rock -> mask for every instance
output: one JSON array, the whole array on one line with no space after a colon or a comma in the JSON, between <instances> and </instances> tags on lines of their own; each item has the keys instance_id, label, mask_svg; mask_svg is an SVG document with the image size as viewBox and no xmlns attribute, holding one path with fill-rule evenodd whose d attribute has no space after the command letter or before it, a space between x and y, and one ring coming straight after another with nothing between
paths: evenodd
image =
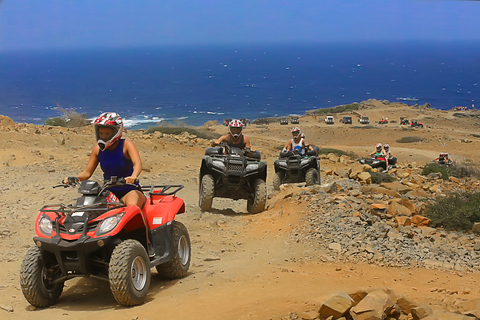
<instances>
[{"instance_id":1,"label":"rock","mask_svg":"<svg viewBox=\"0 0 480 320\"><path fill-rule=\"evenodd\" d=\"M354 320L382 320L386 318L386 314L394 305L396 300L392 291L388 290L388 294L385 290L377 290L370 293L355 306L351 309L350 314Z\"/></svg>"},{"instance_id":2,"label":"rock","mask_svg":"<svg viewBox=\"0 0 480 320\"><path fill-rule=\"evenodd\" d=\"M299 318L303 320L314 320L318 318L318 314L320 314L316 311L307 311L309 312L304 312L300 314L299 313Z\"/></svg>"},{"instance_id":3,"label":"rock","mask_svg":"<svg viewBox=\"0 0 480 320\"><path fill-rule=\"evenodd\" d=\"M391 190L395 190L397 192L401 194L404 194L412 190L412 189L408 187L397 181L396 182L386 183L381 183L380 186L384 187Z\"/></svg>"},{"instance_id":4,"label":"rock","mask_svg":"<svg viewBox=\"0 0 480 320\"><path fill-rule=\"evenodd\" d=\"M465 313L473 310L476 310L480 311L480 298L472 300L470 300L461 302L459 305L459 310Z\"/></svg>"},{"instance_id":5,"label":"rock","mask_svg":"<svg viewBox=\"0 0 480 320\"><path fill-rule=\"evenodd\" d=\"M376 210L383 210L387 209L388 205L384 203L375 203L371 204L371 209Z\"/></svg>"},{"instance_id":6,"label":"rock","mask_svg":"<svg viewBox=\"0 0 480 320\"><path fill-rule=\"evenodd\" d=\"M353 293L350 293L349 295L354 301L354 302L353 306L357 305L360 301L366 297L370 291L365 290L361 289Z\"/></svg>"},{"instance_id":7,"label":"rock","mask_svg":"<svg viewBox=\"0 0 480 320\"><path fill-rule=\"evenodd\" d=\"M414 215L411 220L411 224L415 226L426 226L430 225L431 220L427 218L420 215Z\"/></svg>"},{"instance_id":8,"label":"rock","mask_svg":"<svg viewBox=\"0 0 480 320\"><path fill-rule=\"evenodd\" d=\"M325 319L331 316L335 319L343 316L348 313L348 312L354 303L354 301L347 293L343 292L339 292L333 296L328 299L320 308L319 314L321 319Z\"/></svg>"},{"instance_id":9,"label":"rock","mask_svg":"<svg viewBox=\"0 0 480 320\"><path fill-rule=\"evenodd\" d=\"M334 171L336 175L341 177L346 178L348 177L348 172L345 170L339 168L335 168Z\"/></svg>"},{"instance_id":10,"label":"rock","mask_svg":"<svg viewBox=\"0 0 480 320\"><path fill-rule=\"evenodd\" d=\"M428 306L419 306L411 309L411 312L413 320L417 320L425 318L428 316L433 314L433 313L432 309Z\"/></svg>"},{"instance_id":11,"label":"rock","mask_svg":"<svg viewBox=\"0 0 480 320\"><path fill-rule=\"evenodd\" d=\"M366 172L361 172L363 173L358 174L357 178L362 182L366 184L372 184L371 177L370 173Z\"/></svg>"},{"instance_id":12,"label":"rock","mask_svg":"<svg viewBox=\"0 0 480 320\"><path fill-rule=\"evenodd\" d=\"M427 178L430 180L441 179L442 177L442 173L438 172L433 172L429 174L428 173Z\"/></svg>"},{"instance_id":13,"label":"rock","mask_svg":"<svg viewBox=\"0 0 480 320\"><path fill-rule=\"evenodd\" d=\"M407 226L411 225L411 218L406 216L396 216L394 219L395 222L399 225L403 226Z\"/></svg>"},{"instance_id":14,"label":"rock","mask_svg":"<svg viewBox=\"0 0 480 320\"><path fill-rule=\"evenodd\" d=\"M480 234L480 222L476 222L473 224L472 231L473 233Z\"/></svg>"},{"instance_id":15,"label":"rock","mask_svg":"<svg viewBox=\"0 0 480 320\"><path fill-rule=\"evenodd\" d=\"M399 298L398 298L396 303L400 308L403 313L408 315L409 314L410 314L412 309L418 306L413 302L405 297L401 297Z\"/></svg>"},{"instance_id":16,"label":"rock","mask_svg":"<svg viewBox=\"0 0 480 320\"><path fill-rule=\"evenodd\" d=\"M5 310L5 311L13 313L14 311L14 310L13 306L9 305L2 305L4 304L0 305L0 309Z\"/></svg>"},{"instance_id":17,"label":"rock","mask_svg":"<svg viewBox=\"0 0 480 320\"><path fill-rule=\"evenodd\" d=\"M422 229L422 233L425 237L426 236L432 235L436 233L436 229L435 228L427 227L423 227Z\"/></svg>"},{"instance_id":18,"label":"rock","mask_svg":"<svg viewBox=\"0 0 480 320\"><path fill-rule=\"evenodd\" d=\"M449 176L449 180L455 183L460 183L460 179L457 178L452 176Z\"/></svg>"},{"instance_id":19,"label":"rock","mask_svg":"<svg viewBox=\"0 0 480 320\"><path fill-rule=\"evenodd\" d=\"M330 249L335 251L339 252L343 249L342 248L341 244L337 243L331 243L329 246Z\"/></svg>"},{"instance_id":20,"label":"rock","mask_svg":"<svg viewBox=\"0 0 480 320\"><path fill-rule=\"evenodd\" d=\"M394 201L392 201L387 210L389 214L390 214L393 216L398 216L396 215L403 216L410 216L414 213L411 211L406 207Z\"/></svg>"}]
</instances>

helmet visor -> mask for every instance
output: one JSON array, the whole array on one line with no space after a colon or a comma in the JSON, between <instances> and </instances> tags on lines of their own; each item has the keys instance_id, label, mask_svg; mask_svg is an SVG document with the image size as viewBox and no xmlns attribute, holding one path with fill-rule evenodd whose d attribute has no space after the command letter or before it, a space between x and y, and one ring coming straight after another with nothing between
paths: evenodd
<instances>
[{"instance_id":1,"label":"helmet visor","mask_svg":"<svg viewBox=\"0 0 480 320\"><path fill-rule=\"evenodd\" d=\"M242 132L242 128L240 127L230 127L230 132L234 135L238 135Z\"/></svg>"}]
</instances>

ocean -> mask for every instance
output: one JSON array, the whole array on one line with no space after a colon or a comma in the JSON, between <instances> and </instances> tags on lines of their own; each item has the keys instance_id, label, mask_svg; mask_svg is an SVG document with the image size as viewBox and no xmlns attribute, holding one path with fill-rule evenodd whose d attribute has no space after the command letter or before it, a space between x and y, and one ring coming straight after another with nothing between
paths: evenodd
<instances>
[{"instance_id":1,"label":"ocean","mask_svg":"<svg viewBox=\"0 0 480 320\"><path fill-rule=\"evenodd\" d=\"M106 49L59 50L0 53L0 114L8 116L16 122L42 124L47 118L62 116L60 108L71 109L92 118L107 110L120 113L130 128L145 128L165 122L200 125L210 120L221 121L225 118L256 118L294 114L303 115L306 110L331 107L358 102L371 98L410 103L406 98L417 99L419 104L430 103L433 108L450 109L456 106L473 107L480 98L480 43L456 42L386 42L382 43L276 44L198 46L179 46Z\"/></svg>"}]
</instances>

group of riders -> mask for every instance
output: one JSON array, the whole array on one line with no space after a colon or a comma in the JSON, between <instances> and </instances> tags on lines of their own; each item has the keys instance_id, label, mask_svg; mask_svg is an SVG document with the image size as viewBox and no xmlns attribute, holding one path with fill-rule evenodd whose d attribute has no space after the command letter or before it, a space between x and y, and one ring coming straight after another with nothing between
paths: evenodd
<instances>
[{"instance_id":1,"label":"group of riders","mask_svg":"<svg viewBox=\"0 0 480 320\"><path fill-rule=\"evenodd\" d=\"M89 160L85 169L73 178L79 181L90 179L99 163L103 172L104 180L109 179L113 176L125 178L127 185L113 187L109 190L120 200L128 206L136 205L142 208L146 200L141 190L137 180L142 170L142 164L138 150L131 140L121 139L124 127L123 121L119 114L111 112L103 113L93 121L97 143L93 148ZM250 139L243 132L244 122L234 119L229 122L228 127L229 132L211 143L213 147L223 143L231 147L235 147L245 150L246 156L261 157L258 152L251 148ZM306 142L305 134L301 132L300 127L295 127L291 129L292 138L284 145L283 152L298 152L302 154L312 150L319 149ZM385 163L384 167L387 171L390 163L395 163L396 159L392 153L388 144L377 143L375 151L370 155L380 161ZM434 161L447 165L451 163L447 153L443 152ZM68 177L64 179L64 183L68 183Z\"/></svg>"}]
</instances>

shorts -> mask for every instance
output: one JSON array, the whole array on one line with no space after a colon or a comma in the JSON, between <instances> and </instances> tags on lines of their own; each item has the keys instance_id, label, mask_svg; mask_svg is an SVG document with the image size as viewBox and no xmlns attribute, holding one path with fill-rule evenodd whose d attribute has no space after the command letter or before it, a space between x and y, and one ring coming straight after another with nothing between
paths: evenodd
<instances>
[{"instance_id":1,"label":"shorts","mask_svg":"<svg viewBox=\"0 0 480 320\"><path fill-rule=\"evenodd\" d=\"M131 191L134 190L142 191L141 190L139 186L135 186L127 185L125 186L118 186L110 188L109 187L109 191L110 191L120 200L127 194Z\"/></svg>"}]
</instances>

